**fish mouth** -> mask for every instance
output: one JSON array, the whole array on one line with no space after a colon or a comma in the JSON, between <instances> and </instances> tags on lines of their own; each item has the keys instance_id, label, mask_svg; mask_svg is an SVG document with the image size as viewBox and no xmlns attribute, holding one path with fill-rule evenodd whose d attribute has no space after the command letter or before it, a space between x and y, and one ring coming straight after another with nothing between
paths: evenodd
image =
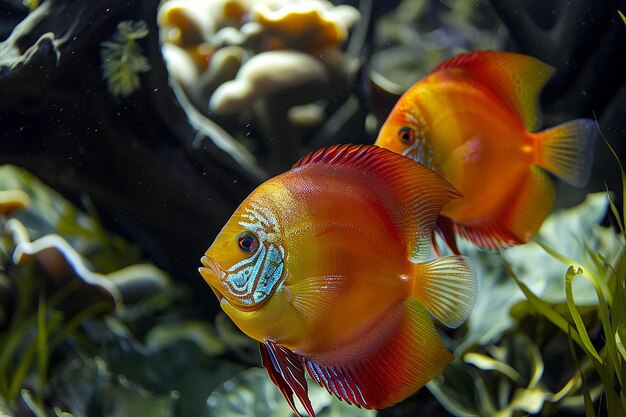
<instances>
[{"instance_id":1,"label":"fish mouth","mask_svg":"<svg viewBox=\"0 0 626 417\"><path fill-rule=\"evenodd\" d=\"M224 299L223 295L218 289L220 285L220 280L222 273L222 271L216 261L204 255L201 259L203 266L198 269L199 272L204 279L213 291L220 302Z\"/></svg>"}]
</instances>

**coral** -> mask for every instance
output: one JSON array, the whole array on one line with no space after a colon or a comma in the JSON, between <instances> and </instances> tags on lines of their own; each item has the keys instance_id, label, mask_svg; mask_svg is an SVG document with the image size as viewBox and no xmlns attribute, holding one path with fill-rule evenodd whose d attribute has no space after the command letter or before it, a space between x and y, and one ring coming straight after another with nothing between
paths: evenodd
<instances>
[{"instance_id":1,"label":"coral","mask_svg":"<svg viewBox=\"0 0 626 417\"><path fill-rule=\"evenodd\" d=\"M347 6L340 6L332 7L328 4L319 2L289 3L285 2L279 9L274 10L266 3L255 4L251 11L251 20L259 23L272 39L268 44L268 48L293 48L312 52L337 48L347 37L349 28L358 20L359 16L354 8Z\"/></svg>"},{"instance_id":2,"label":"coral","mask_svg":"<svg viewBox=\"0 0 626 417\"><path fill-rule=\"evenodd\" d=\"M240 109L258 97L309 83L323 85L330 76L320 61L306 54L294 51L271 51L254 56L242 66L235 79L224 83L218 87L212 96L209 107L219 112L232 112ZM267 71L267 68L272 68L272 71Z\"/></svg>"},{"instance_id":3,"label":"coral","mask_svg":"<svg viewBox=\"0 0 626 417\"><path fill-rule=\"evenodd\" d=\"M171 0L164 3L158 12L158 22L161 29L162 50L171 76L182 88L195 107L206 116L231 117L238 113L239 125L257 120L260 128L261 142L269 144L270 162L278 170L284 169L298 155L290 154L302 141L298 134L285 137L285 131L297 129L298 118L292 120L289 116L290 107L315 103L323 107L337 100L349 87L356 75L357 65L356 59L347 57L341 49L351 29L360 19L360 14L355 8L345 5L336 6L325 0L263 0L254 2L245 0ZM324 118L308 118L307 122L322 122ZM279 147L283 156L277 154Z\"/></svg>"},{"instance_id":4,"label":"coral","mask_svg":"<svg viewBox=\"0 0 626 417\"><path fill-rule=\"evenodd\" d=\"M105 41L101 43L101 53L103 77L107 82L107 86L111 94L115 96L127 97L140 87L140 83L139 74L150 70L150 65L147 58L142 55L142 50L137 41L147 36L148 30L146 23L143 21L136 22L128 21L123 21L118 24L117 31L113 36L112 41Z\"/></svg>"},{"instance_id":5,"label":"coral","mask_svg":"<svg viewBox=\"0 0 626 417\"><path fill-rule=\"evenodd\" d=\"M0 215L4 215L8 214L13 211L25 208L28 204L29 198L27 194L20 190L8 190L6 191L0 191Z\"/></svg>"},{"instance_id":6,"label":"coral","mask_svg":"<svg viewBox=\"0 0 626 417\"><path fill-rule=\"evenodd\" d=\"M165 57L172 76L181 83L199 108L222 113L230 113L240 110L254 99L268 95L280 90L280 86L269 88L262 84L252 85L242 81L254 72L256 79L279 78L275 76L275 65L280 65L279 76L286 80L301 80L307 67L301 67L303 61L308 61L312 74L309 78L319 78L320 66L328 66L324 55L336 50L347 37L349 29L359 20L359 11L349 6L335 6L325 1L266 1L255 2L227 0L207 1L171 0L161 7L158 18ZM251 100L239 100L237 105L220 106L223 101L221 90L217 99L211 97L222 83L236 78L236 83L225 87L234 94ZM257 59L258 56L279 50L294 50L300 53L272 54ZM224 48L231 48L228 54L217 55ZM241 87L242 91L234 92L236 87ZM233 47L238 47L237 52L233 55ZM282 89L290 82L284 81ZM230 64L224 65L226 59Z\"/></svg>"}]
</instances>

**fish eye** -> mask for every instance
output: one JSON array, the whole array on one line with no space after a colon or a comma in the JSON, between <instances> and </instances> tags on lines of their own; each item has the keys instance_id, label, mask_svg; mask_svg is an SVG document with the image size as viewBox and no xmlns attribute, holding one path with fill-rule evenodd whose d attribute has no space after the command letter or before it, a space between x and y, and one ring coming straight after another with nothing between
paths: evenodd
<instances>
[{"instance_id":1,"label":"fish eye","mask_svg":"<svg viewBox=\"0 0 626 417\"><path fill-rule=\"evenodd\" d=\"M247 231L239 234L237 238L238 242L238 246L241 251L248 254L255 252L258 247L258 238L252 233Z\"/></svg>"},{"instance_id":2,"label":"fish eye","mask_svg":"<svg viewBox=\"0 0 626 417\"><path fill-rule=\"evenodd\" d=\"M405 126L400 128L398 132L398 136L401 142L405 144L412 144L415 138L415 134L413 129L407 126Z\"/></svg>"}]
</instances>

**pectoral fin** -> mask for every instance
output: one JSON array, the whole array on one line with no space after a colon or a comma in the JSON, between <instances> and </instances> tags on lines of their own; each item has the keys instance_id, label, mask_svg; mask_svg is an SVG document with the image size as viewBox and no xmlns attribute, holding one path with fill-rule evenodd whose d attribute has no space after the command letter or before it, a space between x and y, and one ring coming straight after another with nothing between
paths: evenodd
<instances>
[{"instance_id":1,"label":"pectoral fin","mask_svg":"<svg viewBox=\"0 0 626 417\"><path fill-rule=\"evenodd\" d=\"M336 275L328 275L324 276L314 277L300 279L294 283L289 285L292 295L290 301L297 311L305 317L310 320L314 319L325 310L327 305L333 301L340 290L345 280L344 276Z\"/></svg>"},{"instance_id":2,"label":"pectoral fin","mask_svg":"<svg viewBox=\"0 0 626 417\"><path fill-rule=\"evenodd\" d=\"M448 256L424 263L415 265L415 275L413 279L412 296L417 300L435 317L442 323L448 327L453 328L459 327L470 315L475 303L477 294L477 283L475 273L471 266L468 258L461 256Z\"/></svg>"}]
</instances>

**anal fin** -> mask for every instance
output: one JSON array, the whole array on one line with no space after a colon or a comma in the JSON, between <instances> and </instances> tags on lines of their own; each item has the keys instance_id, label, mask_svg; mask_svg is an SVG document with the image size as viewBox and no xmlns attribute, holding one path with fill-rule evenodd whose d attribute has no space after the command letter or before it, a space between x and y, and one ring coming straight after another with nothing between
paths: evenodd
<instances>
[{"instance_id":1,"label":"anal fin","mask_svg":"<svg viewBox=\"0 0 626 417\"><path fill-rule=\"evenodd\" d=\"M516 196L510 201L506 205L496 217L481 224L455 224L457 233L481 247L489 249L502 249L511 246L528 242L536 233L544 220L551 211L556 195L555 185L548 175L538 166L532 166L528 176L518 189Z\"/></svg>"},{"instance_id":2,"label":"anal fin","mask_svg":"<svg viewBox=\"0 0 626 417\"><path fill-rule=\"evenodd\" d=\"M382 321L381 325L393 325L397 327L386 340L377 341L378 345L346 363L337 358L337 363L328 363L328 357L323 364L319 361L305 358L304 364L311 377L332 394L350 404L369 409L379 409L388 407L408 397L441 372L452 359L452 355L443 345L436 331L431 317L424 307L414 300L409 299L399 306L402 311L398 326L397 315L393 315L393 320Z\"/></svg>"}]
</instances>

